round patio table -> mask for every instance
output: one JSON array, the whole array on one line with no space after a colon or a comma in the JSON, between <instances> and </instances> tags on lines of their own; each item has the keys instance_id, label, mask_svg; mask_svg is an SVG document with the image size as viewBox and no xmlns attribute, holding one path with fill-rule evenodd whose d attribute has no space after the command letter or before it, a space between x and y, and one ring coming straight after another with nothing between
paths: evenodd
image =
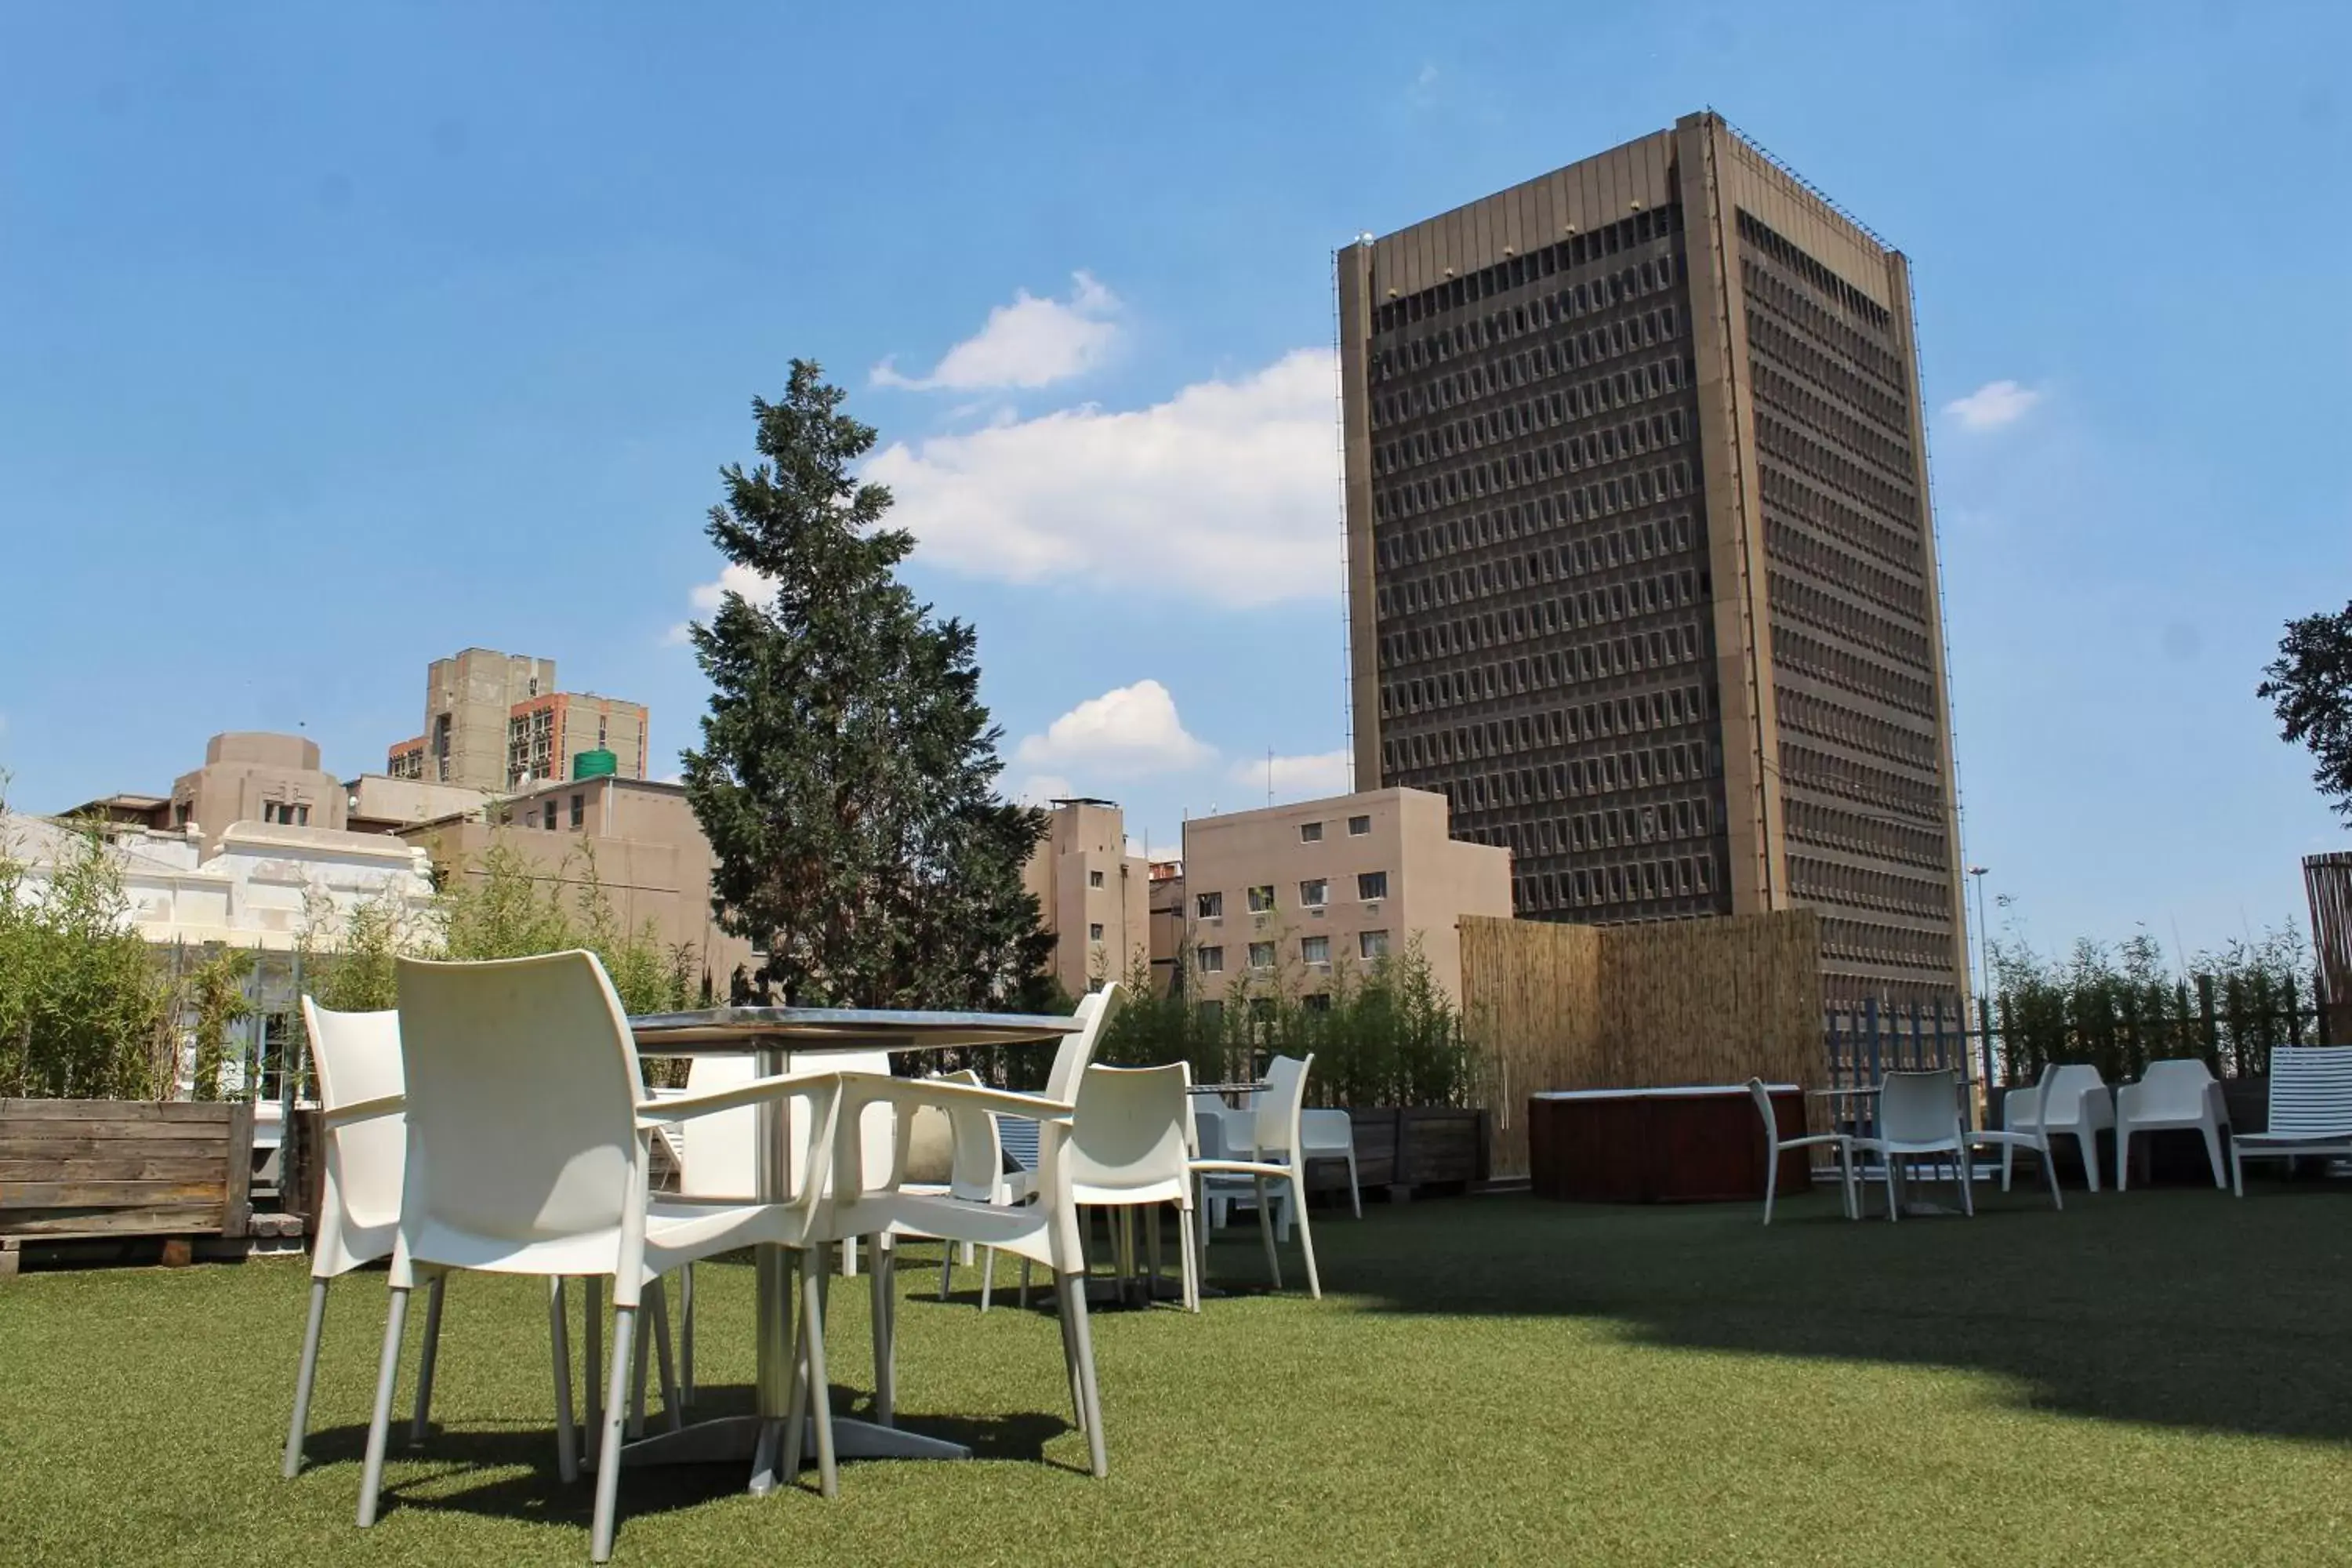
<instances>
[{"instance_id":1,"label":"round patio table","mask_svg":"<svg viewBox=\"0 0 2352 1568\"><path fill-rule=\"evenodd\" d=\"M827 1056L879 1051L911 1054L978 1047L1055 1042L1084 1026L1075 1016L761 1006L730 1006L630 1017L629 1022L640 1055L678 1057L750 1055L760 1076L824 1070ZM755 1246L756 1414L704 1420L629 1443L622 1452L627 1465L752 1461L751 1491L760 1495L792 1479L777 1474L795 1350L790 1276L793 1249L779 1244ZM970 1458L969 1447L874 1422L835 1417L835 1451L839 1458ZM790 1198L791 1129L780 1100L759 1103L756 1200L778 1204ZM803 1454L814 1453L813 1437L800 1445Z\"/></svg>"}]
</instances>

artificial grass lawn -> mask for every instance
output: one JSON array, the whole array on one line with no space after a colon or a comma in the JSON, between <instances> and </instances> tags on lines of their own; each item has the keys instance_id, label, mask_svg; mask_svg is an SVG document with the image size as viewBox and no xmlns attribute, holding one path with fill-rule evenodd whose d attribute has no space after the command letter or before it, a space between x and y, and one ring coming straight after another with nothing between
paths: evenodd
<instances>
[{"instance_id":1,"label":"artificial grass lawn","mask_svg":"<svg viewBox=\"0 0 2352 1568\"><path fill-rule=\"evenodd\" d=\"M2025 1193L1984 1198L1979 1218L1846 1225L1823 1196L1790 1202L1768 1231L1749 1205L1604 1210L1506 1197L1430 1202L1318 1223L1326 1300L1247 1292L1263 1268L1251 1229L1215 1245L1211 1279L1238 1288L1196 1319L1168 1307L1095 1315L1111 1477L1088 1479L1049 1317L1011 1310L973 1311L967 1269L949 1306L913 1251L900 1269L900 1419L979 1446L977 1463L846 1463L837 1502L804 1490L751 1500L734 1466L625 1475L617 1563L2315 1563L2352 1560L2352 1374L2345 1321L2352 1192L2307 1182L2237 1201L2207 1190L2070 1195L2063 1215ZM290 1483L277 1475L308 1279L299 1261L27 1275L0 1289L0 1562L584 1563L591 1483L556 1480L541 1287L467 1277L450 1285L432 1439L419 1456L395 1444L383 1519L364 1534L351 1523L384 1300L380 1273L348 1278L331 1300L307 1473ZM723 1262L699 1270L698 1363L710 1409L748 1405L750 1268ZM838 1411L854 1414L869 1384L864 1280L836 1283L829 1342Z\"/></svg>"}]
</instances>

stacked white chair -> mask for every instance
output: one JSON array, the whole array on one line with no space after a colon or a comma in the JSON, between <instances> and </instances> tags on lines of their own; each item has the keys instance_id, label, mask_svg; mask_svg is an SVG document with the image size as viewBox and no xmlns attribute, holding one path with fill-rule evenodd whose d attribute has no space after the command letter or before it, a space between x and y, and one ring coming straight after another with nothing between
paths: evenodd
<instances>
[{"instance_id":1,"label":"stacked white chair","mask_svg":"<svg viewBox=\"0 0 2352 1568\"><path fill-rule=\"evenodd\" d=\"M2267 1130L2262 1134L2238 1134L2231 1140L2233 1192L2242 1199L2242 1163L2247 1157L2290 1159L2306 1154L2352 1158L2352 1047L2296 1047L2273 1049L2271 1055Z\"/></svg>"},{"instance_id":2,"label":"stacked white chair","mask_svg":"<svg viewBox=\"0 0 2352 1568\"><path fill-rule=\"evenodd\" d=\"M1188 1310L1198 1310L1199 1294L1194 1245L1192 1142L1188 1135L1190 1070L1182 1062L1160 1067L1130 1068L1092 1065L1083 1074L1076 1101L1076 1120L1066 1155L1071 1169L1072 1198L1081 1208L1114 1209L1118 1215L1118 1272L1123 1279L1134 1273L1129 1211L1141 1206L1150 1210L1150 1274L1155 1282L1160 1274L1158 1209L1170 1203L1177 1206L1182 1266L1182 1302Z\"/></svg>"},{"instance_id":3,"label":"stacked white chair","mask_svg":"<svg viewBox=\"0 0 2352 1568\"><path fill-rule=\"evenodd\" d=\"M2078 1147L2089 1191L2099 1193L2101 1184L2097 1133L2116 1128L2115 1100L2097 1068L2087 1064L2048 1066L2032 1091L2012 1090L2003 1101L2003 1130L2016 1134L2073 1135ZM2014 1149L2022 1147L2046 1150L2047 1138L2003 1141L2002 1190L2011 1186Z\"/></svg>"},{"instance_id":4,"label":"stacked white chair","mask_svg":"<svg viewBox=\"0 0 2352 1568\"><path fill-rule=\"evenodd\" d=\"M2222 1156L2222 1131L2230 1121L2221 1086L2204 1063L2189 1058L2149 1061L2137 1082L2121 1086L2116 1092L2116 1186L2119 1192L2128 1189L2130 1144L2135 1134L2163 1130L2199 1130L2203 1136L2216 1188L2226 1185Z\"/></svg>"},{"instance_id":5,"label":"stacked white chair","mask_svg":"<svg viewBox=\"0 0 2352 1568\"><path fill-rule=\"evenodd\" d=\"M362 1480L358 1523L375 1522L408 1299L415 1286L466 1270L612 1281L614 1345L608 1390L593 1429L600 1451L591 1537L593 1561L611 1556L628 1387L639 1303L664 1273L702 1257L765 1242L803 1252L799 1365L821 1383L824 1376L819 1271L805 1262L820 1226L823 1161L836 1128L837 1074L767 1077L722 1090L655 1100L646 1094L627 1019L594 955L574 952L470 963L399 961L400 1032L407 1099L407 1149L384 1342ZM811 1102L810 1166L790 1203L679 1205L650 1193L653 1134L663 1121L686 1121L790 1097ZM567 1376L558 1378L556 1417L560 1468L567 1481L576 1476ZM819 1402L817 1446L828 1491L833 1488L829 1414Z\"/></svg>"}]
</instances>

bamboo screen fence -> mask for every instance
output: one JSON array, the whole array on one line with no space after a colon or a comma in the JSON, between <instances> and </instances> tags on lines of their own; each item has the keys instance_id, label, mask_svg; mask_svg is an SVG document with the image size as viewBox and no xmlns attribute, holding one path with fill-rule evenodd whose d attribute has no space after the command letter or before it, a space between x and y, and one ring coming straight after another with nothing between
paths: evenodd
<instances>
[{"instance_id":1,"label":"bamboo screen fence","mask_svg":"<svg viewBox=\"0 0 2352 1568\"><path fill-rule=\"evenodd\" d=\"M2304 864L2319 973L2324 992L2320 1004L2328 1010L2327 1025L2330 1036L2336 1041L2352 1041L2352 853L2338 852L2305 857Z\"/></svg>"},{"instance_id":2,"label":"bamboo screen fence","mask_svg":"<svg viewBox=\"0 0 2352 1568\"><path fill-rule=\"evenodd\" d=\"M1606 928L1469 916L1459 921L1464 1009L1495 1125L1495 1174L1523 1174L1528 1167L1525 1110L1528 1095L1545 1090L1744 1082L1750 1076L1811 1088L1826 1082L1818 916L1808 910Z\"/></svg>"}]
</instances>

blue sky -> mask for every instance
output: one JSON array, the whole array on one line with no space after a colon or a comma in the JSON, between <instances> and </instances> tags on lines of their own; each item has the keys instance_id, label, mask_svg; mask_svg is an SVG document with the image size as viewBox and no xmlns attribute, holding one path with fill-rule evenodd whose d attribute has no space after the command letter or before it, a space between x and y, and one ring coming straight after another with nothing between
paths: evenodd
<instances>
[{"instance_id":1,"label":"blue sky","mask_svg":"<svg viewBox=\"0 0 2352 1568\"><path fill-rule=\"evenodd\" d=\"M851 389L922 546L913 576L940 608L975 621L1013 789L1067 786L1126 802L1133 833L1168 846L1183 815L1263 803L1268 749L1287 793L1318 791L1344 740L1329 252L1715 106L1912 256L1926 361L1969 853L2042 941L2149 929L2194 949L2302 912L2297 857L2347 842L2252 693L2283 619L2352 599L2343 368L2352 358L2346 12L2332 6L1201 6L1127 16L1115 7L50 6L0 6L0 755L20 808L166 785L217 729L305 727L347 775L419 727L425 662L469 643L557 658L565 683L649 702L660 756L692 742L703 692L676 631L720 567L700 531L719 463L748 455L747 403L806 355Z\"/></svg>"}]
</instances>

